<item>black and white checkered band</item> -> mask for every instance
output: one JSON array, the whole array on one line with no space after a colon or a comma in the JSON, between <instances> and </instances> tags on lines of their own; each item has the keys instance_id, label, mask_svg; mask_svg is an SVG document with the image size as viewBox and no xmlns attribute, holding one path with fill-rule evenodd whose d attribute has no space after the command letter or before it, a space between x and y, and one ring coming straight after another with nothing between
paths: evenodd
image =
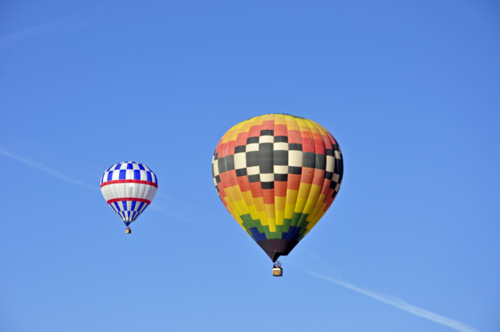
<instances>
[{"instance_id":1,"label":"black and white checkered band","mask_svg":"<svg viewBox=\"0 0 500 332\"><path fill-rule=\"evenodd\" d=\"M337 144L333 144L333 149L326 149L326 154L307 152L302 152L302 144L288 143L288 136L273 136L273 130L262 130L260 137L249 137L245 145L236 146L233 151L228 151L225 157L218 158L218 153L214 153L212 161L212 168L214 183L218 192L217 184L221 181L220 174L235 169L237 177L248 176L249 182L261 182L262 189L269 189L274 188L274 182L288 180L288 174L301 174L304 167L324 170L326 179L331 180L330 188L335 190L332 197L338 192L342 180L343 170L343 162L341 150Z\"/></svg>"}]
</instances>

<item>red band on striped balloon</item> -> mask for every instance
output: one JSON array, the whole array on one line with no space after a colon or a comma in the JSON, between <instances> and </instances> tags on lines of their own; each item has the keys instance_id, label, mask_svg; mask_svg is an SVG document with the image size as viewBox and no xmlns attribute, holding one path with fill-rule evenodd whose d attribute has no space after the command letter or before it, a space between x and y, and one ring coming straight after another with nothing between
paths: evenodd
<instances>
[{"instance_id":1,"label":"red band on striped balloon","mask_svg":"<svg viewBox=\"0 0 500 332\"><path fill-rule=\"evenodd\" d=\"M142 180L137 180L129 179L127 180L114 180L105 182L101 184L101 188L104 186L113 184L126 183L133 183L150 185L155 187L158 188L158 186L156 183L148 181Z\"/></svg>"},{"instance_id":2,"label":"red band on striped balloon","mask_svg":"<svg viewBox=\"0 0 500 332\"><path fill-rule=\"evenodd\" d=\"M123 197L124 198L119 198L108 200L107 203L109 204L122 201L136 201L145 203L150 204L151 202L150 200L146 200L146 199L139 198Z\"/></svg>"}]
</instances>

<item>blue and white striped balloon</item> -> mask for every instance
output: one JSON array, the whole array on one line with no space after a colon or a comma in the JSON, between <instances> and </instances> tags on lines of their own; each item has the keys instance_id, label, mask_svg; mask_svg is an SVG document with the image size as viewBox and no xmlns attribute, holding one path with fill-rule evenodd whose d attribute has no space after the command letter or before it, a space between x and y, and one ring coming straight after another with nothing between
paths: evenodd
<instances>
[{"instance_id":1,"label":"blue and white striped balloon","mask_svg":"<svg viewBox=\"0 0 500 332\"><path fill-rule=\"evenodd\" d=\"M121 218L127 227L131 223L137 219L152 201L156 194L158 186L158 181L156 175L150 168L143 164L131 161L126 161L113 165L106 170L101 178L101 191L106 201L111 207Z\"/></svg>"}]
</instances>

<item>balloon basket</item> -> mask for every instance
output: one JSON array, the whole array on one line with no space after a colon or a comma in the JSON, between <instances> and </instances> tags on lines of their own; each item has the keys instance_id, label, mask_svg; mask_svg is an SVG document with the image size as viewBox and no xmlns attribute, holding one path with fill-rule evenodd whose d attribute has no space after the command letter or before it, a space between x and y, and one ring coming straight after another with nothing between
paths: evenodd
<instances>
[{"instance_id":1,"label":"balloon basket","mask_svg":"<svg viewBox=\"0 0 500 332\"><path fill-rule=\"evenodd\" d=\"M275 277L282 277L283 275L283 269L280 263L278 262L276 262L273 266L272 271L272 275Z\"/></svg>"},{"instance_id":2,"label":"balloon basket","mask_svg":"<svg viewBox=\"0 0 500 332\"><path fill-rule=\"evenodd\" d=\"M127 235L128 234L131 234L131 230L128 226L125 231Z\"/></svg>"}]
</instances>

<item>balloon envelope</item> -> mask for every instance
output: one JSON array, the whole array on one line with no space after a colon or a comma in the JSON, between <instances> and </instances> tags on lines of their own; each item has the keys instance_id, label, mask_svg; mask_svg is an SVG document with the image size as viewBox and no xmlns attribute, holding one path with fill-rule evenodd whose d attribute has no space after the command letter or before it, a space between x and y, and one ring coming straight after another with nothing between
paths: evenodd
<instances>
[{"instance_id":1,"label":"balloon envelope","mask_svg":"<svg viewBox=\"0 0 500 332\"><path fill-rule=\"evenodd\" d=\"M341 151L334 137L320 125L308 119L285 114L269 114L249 119L234 126L224 135L216 147L212 162L213 180L220 198L229 212L240 225L261 247L274 262L281 255L287 255L296 245L316 224L333 202L340 188L343 172L343 161Z\"/></svg>"},{"instance_id":2,"label":"balloon envelope","mask_svg":"<svg viewBox=\"0 0 500 332\"><path fill-rule=\"evenodd\" d=\"M143 164L131 161L125 161L111 166L106 170L101 178L101 191L105 199L112 209L114 210L127 226L138 218L142 213L151 203L156 194L158 186L158 181L156 175L150 168Z\"/></svg>"}]
</instances>

